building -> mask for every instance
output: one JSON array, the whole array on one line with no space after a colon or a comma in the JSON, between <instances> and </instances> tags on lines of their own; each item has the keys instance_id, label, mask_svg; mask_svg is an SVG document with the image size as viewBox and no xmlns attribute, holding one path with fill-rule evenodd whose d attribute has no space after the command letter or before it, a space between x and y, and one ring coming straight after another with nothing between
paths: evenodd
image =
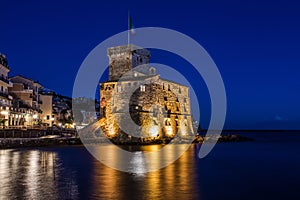
<instances>
[{"instance_id":1,"label":"building","mask_svg":"<svg viewBox=\"0 0 300 200\"><path fill-rule=\"evenodd\" d=\"M29 89L25 89L23 84L17 83L11 83L12 87L9 87L9 95L13 97L12 100L12 105L10 108L10 112L9 119L8 128L31 128L35 125L37 124L39 111L37 108L33 107L33 90Z\"/></svg>"},{"instance_id":2,"label":"building","mask_svg":"<svg viewBox=\"0 0 300 200\"><path fill-rule=\"evenodd\" d=\"M0 107L0 126L8 126L9 122L9 111L12 104L12 98L8 93L8 88L10 85L9 79L8 78L8 74L10 70L6 56L4 54L0 54Z\"/></svg>"},{"instance_id":3,"label":"building","mask_svg":"<svg viewBox=\"0 0 300 200\"><path fill-rule=\"evenodd\" d=\"M121 123L126 125L128 121L125 114L129 108L130 117L135 123L141 127L140 134L140 138L172 138L176 136L184 137L193 135L192 120L190 106L189 89L188 87L169 80L162 79L159 74L156 74L156 68L149 66L150 54L148 50L137 47L133 45L112 47L108 49L109 65L109 80L100 84L100 124L106 135L111 138L117 137L121 134L130 137L130 133L126 133L118 127ZM134 88L139 87L132 92L130 88ZM128 102L124 99L130 99L128 109Z\"/></svg>"},{"instance_id":4,"label":"building","mask_svg":"<svg viewBox=\"0 0 300 200\"><path fill-rule=\"evenodd\" d=\"M27 78L23 76L19 75L18 75L11 77L9 80L14 84L15 84L23 85L24 90L29 90L33 93L32 94L30 97L31 98L30 102L30 106L31 106L36 109L39 109L39 103L42 103L38 100L40 100L39 92L42 91L43 87L38 81L34 81L33 79ZM12 89L11 91L15 93ZM17 93L19 93L18 91ZM21 96L21 93L20 94Z\"/></svg>"},{"instance_id":5,"label":"building","mask_svg":"<svg viewBox=\"0 0 300 200\"><path fill-rule=\"evenodd\" d=\"M9 128L18 128L20 127L24 128L28 128L39 127L41 122L40 117L41 110L39 104L41 104L40 95L39 97L39 92L44 87L38 82L20 75L9 78L12 86L9 89L9 93L13 98L13 104L11 110L11 123L9 123Z\"/></svg>"},{"instance_id":6,"label":"building","mask_svg":"<svg viewBox=\"0 0 300 200\"><path fill-rule=\"evenodd\" d=\"M15 84L10 81L8 77L8 74L10 70L6 56L0 53L0 104L1 108L0 115L0 128L17 128L32 127L37 119L38 117L38 110L33 107L33 102L32 100L34 92L28 88L24 88L24 85L17 83Z\"/></svg>"},{"instance_id":7,"label":"building","mask_svg":"<svg viewBox=\"0 0 300 200\"><path fill-rule=\"evenodd\" d=\"M73 116L72 109L72 98L65 96L57 94L53 92L52 109L52 110L54 121L53 123L59 126L66 128L74 128Z\"/></svg>"},{"instance_id":8,"label":"building","mask_svg":"<svg viewBox=\"0 0 300 200\"><path fill-rule=\"evenodd\" d=\"M53 100L53 95L51 94L43 93L39 95L40 97L40 111L41 109L40 117L42 124L45 126L51 127L53 125L54 121L53 109L52 108L53 103L52 98Z\"/></svg>"},{"instance_id":9,"label":"building","mask_svg":"<svg viewBox=\"0 0 300 200\"><path fill-rule=\"evenodd\" d=\"M8 78L8 74L10 70L6 56L4 54L0 54L0 128L33 128L50 127L54 125L62 125L62 127L74 127L71 104L72 104L71 98L56 94L52 91L45 89L38 81L19 75Z\"/></svg>"}]
</instances>

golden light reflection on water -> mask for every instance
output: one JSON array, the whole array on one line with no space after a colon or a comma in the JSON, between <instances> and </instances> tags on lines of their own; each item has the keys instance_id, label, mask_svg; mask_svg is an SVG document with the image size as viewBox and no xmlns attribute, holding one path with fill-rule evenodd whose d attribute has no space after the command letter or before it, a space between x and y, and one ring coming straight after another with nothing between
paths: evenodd
<instances>
[{"instance_id":1,"label":"golden light reflection on water","mask_svg":"<svg viewBox=\"0 0 300 200\"><path fill-rule=\"evenodd\" d=\"M11 150L0 150L0 178L1 182L0 193L0 199L39 199L40 196L46 196L50 199L57 199L56 193L57 195L54 173L55 167L52 166L55 162L55 153L51 152L45 152L38 150L29 150L25 151Z\"/></svg>"},{"instance_id":2,"label":"golden light reflection on water","mask_svg":"<svg viewBox=\"0 0 300 200\"><path fill-rule=\"evenodd\" d=\"M62 148L54 151L48 150L0 150L0 178L1 182L0 193L0 199L81 199L83 194L83 199L174 199L175 195L178 199L196 198L198 194L191 194L187 191L196 191L197 186L194 175L196 170L195 160L193 158L194 152L189 150L178 160L174 163L160 170L148 173L144 173L147 167L152 166L160 165L160 163L173 158L186 146L182 145L176 145L170 146L170 152L165 151L161 154L151 154L150 158L145 159L144 152L155 152L161 149L161 145L151 145L149 146L132 146L131 151L135 153L127 169L132 169L132 173L121 172L108 167L92 157L84 148ZM97 148L98 151L104 151L107 156L102 159L108 159L116 164L124 161L111 145L104 146L106 147Z\"/></svg>"},{"instance_id":3,"label":"golden light reflection on water","mask_svg":"<svg viewBox=\"0 0 300 200\"><path fill-rule=\"evenodd\" d=\"M135 146L118 147L114 145L91 145L87 148L92 155L97 159L107 166L117 170L128 172L130 173L141 174L153 171L156 171L167 166L177 160L190 146L190 144L169 144L167 145L159 145L139 146Z\"/></svg>"},{"instance_id":4,"label":"golden light reflection on water","mask_svg":"<svg viewBox=\"0 0 300 200\"><path fill-rule=\"evenodd\" d=\"M175 155L187 146L181 145L174 145L169 149L173 150L169 152L166 151L162 154L152 154L150 160L146 160L142 153L142 150L147 152L156 151L161 148L159 145L152 145L148 146L144 146L135 152L130 163L129 169L134 169L136 173L128 173L115 170L105 166L99 162L95 161L94 164L94 175L94 184L93 197L97 199L107 198L122 199L166 199L195 198L200 194L189 194L189 191L193 191L193 187L198 187L194 184L195 178L191 172L196 170L194 161L190 159L194 154L193 150L188 151L189 156L185 154L178 160L174 163L160 170L148 173L142 173L149 164L154 165L158 165L166 160L171 160ZM107 146L106 148L107 154L110 150L109 156L118 155L113 153L114 149ZM123 190L125 184L126 185L127 190ZM111 177L107 179L102 178L107 176ZM174 196L174 191L176 191L176 196Z\"/></svg>"}]
</instances>

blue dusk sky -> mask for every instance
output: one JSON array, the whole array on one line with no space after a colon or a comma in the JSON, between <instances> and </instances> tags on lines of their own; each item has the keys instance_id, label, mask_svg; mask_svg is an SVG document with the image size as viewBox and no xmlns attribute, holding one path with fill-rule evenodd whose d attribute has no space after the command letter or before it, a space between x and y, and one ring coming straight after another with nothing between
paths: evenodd
<instances>
[{"instance_id":1,"label":"blue dusk sky","mask_svg":"<svg viewBox=\"0 0 300 200\"><path fill-rule=\"evenodd\" d=\"M230 129L300 129L300 53L300 2L283 0L277 1L241 1L235 0L221 1L163 1L159 0L145 1L127 1L123 0L105 1L66 1L62 0L42 1L29 1L2 1L0 8L1 29L0 34L0 51L7 56L11 69L10 76L20 74L39 81L46 87L64 95L71 96L74 79L81 64L90 51L101 42L111 36L127 29L127 12L130 10L135 27L162 27L177 30L191 37L203 46L210 55L218 67L221 74L226 88L228 109L225 128ZM203 80L188 75L193 73L188 63L177 56L167 52L153 51L152 56L152 62L167 64L177 69L184 69L184 74L192 84L198 95L201 113L201 123L204 128L208 126L210 115L210 99Z\"/></svg>"}]
</instances>

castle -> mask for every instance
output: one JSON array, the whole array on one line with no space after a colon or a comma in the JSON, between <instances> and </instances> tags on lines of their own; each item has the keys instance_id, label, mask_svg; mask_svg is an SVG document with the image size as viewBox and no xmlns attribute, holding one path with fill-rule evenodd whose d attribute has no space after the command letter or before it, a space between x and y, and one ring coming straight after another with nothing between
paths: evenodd
<instances>
[{"instance_id":1,"label":"castle","mask_svg":"<svg viewBox=\"0 0 300 200\"><path fill-rule=\"evenodd\" d=\"M156 68L149 65L150 57L150 51L130 44L129 45L119 46L108 48L107 52L109 59L109 77L108 81L100 83L100 107L101 127L107 137L111 138L123 136L131 138L131 134L123 130L122 127L128 123L128 120L133 120L135 124L139 127L139 135L135 137L152 139L173 138L176 136L185 137L193 135L192 119L190 106L189 89L188 87L175 82L163 79L156 72ZM119 124L124 124L121 128Z\"/></svg>"}]
</instances>

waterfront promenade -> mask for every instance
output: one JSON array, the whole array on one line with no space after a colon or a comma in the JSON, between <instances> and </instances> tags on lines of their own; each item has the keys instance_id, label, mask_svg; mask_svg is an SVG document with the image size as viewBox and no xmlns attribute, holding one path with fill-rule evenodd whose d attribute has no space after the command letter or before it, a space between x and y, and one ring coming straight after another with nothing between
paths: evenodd
<instances>
[{"instance_id":1,"label":"waterfront promenade","mask_svg":"<svg viewBox=\"0 0 300 200\"><path fill-rule=\"evenodd\" d=\"M82 144L77 134L76 130L72 129L68 130L69 129L60 130L46 129L48 130L32 129L23 130L17 129L4 129L0 131L0 149L14 148L27 147L35 147L50 146L67 145Z\"/></svg>"}]
</instances>

